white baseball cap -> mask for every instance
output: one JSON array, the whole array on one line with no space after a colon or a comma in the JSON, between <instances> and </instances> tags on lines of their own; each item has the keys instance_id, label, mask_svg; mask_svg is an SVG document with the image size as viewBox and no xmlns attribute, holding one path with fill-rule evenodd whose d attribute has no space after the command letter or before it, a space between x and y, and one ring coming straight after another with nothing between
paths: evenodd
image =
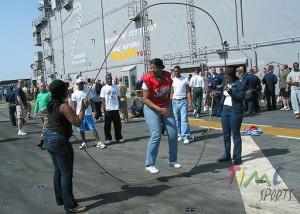
<instances>
[{"instance_id":1,"label":"white baseball cap","mask_svg":"<svg viewBox=\"0 0 300 214\"><path fill-rule=\"evenodd\" d=\"M76 81L76 83L84 83L86 81L81 77L79 77Z\"/></svg>"}]
</instances>

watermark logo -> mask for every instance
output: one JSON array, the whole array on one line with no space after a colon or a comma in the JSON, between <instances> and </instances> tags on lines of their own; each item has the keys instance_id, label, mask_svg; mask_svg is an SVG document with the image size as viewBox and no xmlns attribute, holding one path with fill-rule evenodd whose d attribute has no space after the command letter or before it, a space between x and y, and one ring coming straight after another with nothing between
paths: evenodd
<instances>
[{"instance_id":1,"label":"watermark logo","mask_svg":"<svg viewBox=\"0 0 300 214\"><path fill-rule=\"evenodd\" d=\"M241 185L245 188L247 188L248 184L253 180L254 177L256 183L258 184L261 183L267 183L268 186L271 186L271 183L266 173L262 174L261 178L260 176L259 178L258 173L256 170L243 182L244 178L244 173L247 168L248 167L244 165L242 166L232 166L228 167L228 170L232 172L231 173L229 184L229 188L231 187L234 176L236 171L240 171L238 177L238 185L241 186ZM278 178L279 172L282 168L280 165L276 170L273 176L273 185L276 186L279 182L278 183Z\"/></svg>"},{"instance_id":2,"label":"watermark logo","mask_svg":"<svg viewBox=\"0 0 300 214\"><path fill-rule=\"evenodd\" d=\"M261 197L259 201L268 201L266 200L275 201L283 201L285 200L290 201L292 197L292 195L293 189L269 188L273 185L274 187L280 183L280 181L278 181L279 171L283 168L280 166L278 166L274 173L272 178L271 179L266 175L268 174L264 173L260 176L256 170L253 171L248 178L244 178L246 168L248 167L244 165L242 166L232 166L228 167L228 170L231 171L231 174L229 182L229 187L230 189L236 172L238 171L239 172L237 182L238 182L238 186L243 186L241 187L246 188L253 179L257 185L265 183L269 187L262 190L261 191Z\"/></svg>"}]
</instances>

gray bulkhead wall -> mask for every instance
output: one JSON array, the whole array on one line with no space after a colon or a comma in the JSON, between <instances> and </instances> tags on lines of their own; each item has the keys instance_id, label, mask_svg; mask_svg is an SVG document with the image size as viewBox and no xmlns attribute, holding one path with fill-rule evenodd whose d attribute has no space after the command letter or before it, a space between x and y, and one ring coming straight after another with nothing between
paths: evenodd
<instances>
[{"instance_id":1,"label":"gray bulkhead wall","mask_svg":"<svg viewBox=\"0 0 300 214\"><path fill-rule=\"evenodd\" d=\"M297 54L299 50L299 43L294 43L275 45L270 41L297 36L300 32L297 22L300 1L294 0L268 0L262 1L255 0L251 1L243 1L243 23L245 39L251 44L256 44L270 40L269 46L252 46L257 52L258 67L262 68L269 62L276 61L289 64L291 67L292 62L297 61ZM94 77L104 58L103 37L101 15L101 0L94 1L90 0L83 1L77 0L82 6L82 21L75 48L75 53L84 53L86 58L84 62L76 64L72 63L71 52L71 47L78 19L78 13L69 21L65 21L63 25L64 37L64 48L62 47L60 24L60 15L58 11L51 19L52 34L56 67L58 73L62 73L63 69L62 54L64 50L65 56L64 62L66 73L82 73L82 77ZM150 33L151 43L151 58L158 57L163 58L166 54L188 51L187 13L185 6L172 5L172 6L163 5L150 8L148 12L153 25ZM237 42L235 12L235 0L223 0L221 5L219 0L198 0L193 3L206 10L213 16L219 26L223 37L229 44L228 60L247 58L236 48ZM109 72L116 76L122 75L121 70L127 66L136 65L139 79L144 72L143 57L137 54L143 50L142 33L133 33L137 26L133 23L126 31L126 35L118 43L119 48L113 51L114 57L109 56L108 61ZM103 0L106 46L107 52L113 43L107 41L122 31L129 21L128 6L115 10L121 6L126 4L130 1L120 0L114 1ZM204 46L213 50L220 49L220 38L214 25L208 16L195 8L196 39L197 47L203 50ZM242 40L240 6L240 1L236 0L238 11L239 42L242 49L247 43ZM254 52L249 47L242 50L252 59L254 67ZM220 60L218 54L211 54L206 57L208 62ZM176 62L176 58L171 66L170 62L166 61L166 68L171 69ZM62 10L62 21L68 16L67 10ZM148 5L161 2L157 0L148 0ZM100 72L100 79L104 79L105 69ZM129 46L135 42L140 42L137 47ZM125 61L117 58L125 54ZM129 53L126 51L137 48ZM187 2L183 0L177 2Z\"/></svg>"},{"instance_id":2,"label":"gray bulkhead wall","mask_svg":"<svg viewBox=\"0 0 300 214\"><path fill-rule=\"evenodd\" d=\"M156 25L156 30L151 31L151 52L152 58L157 57L164 59L164 54L171 54L172 56L165 55L165 65L167 70L172 69L176 63L181 64L180 56L182 52L189 50L188 37L187 18L187 14L186 7L182 5L159 5L149 9L149 16L153 21ZM151 4L158 3L162 1L151 1ZM170 57L174 58L171 65L169 58ZM186 1L178 1L184 3Z\"/></svg>"},{"instance_id":3,"label":"gray bulkhead wall","mask_svg":"<svg viewBox=\"0 0 300 214\"><path fill-rule=\"evenodd\" d=\"M187 13L185 6L173 5L164 5L148 8L149 19L151 20L148 30L150 31L151 51L151 58L158 57L164 59L164 53L175 53L184 51L188 51ZM118 49L113 54L119 51L123 52L126 56L124 52L132 50L133 52L129 54L130 56L122 62L113 59L109 56L109 66L111 66L112 73L118 73L122 68L121 64L126 65L137 65L137 78L139 78L146 72L143 65L143 54L148 54L143 51L143 37L142 30L146 29L136 28L134 21L125 32L124 37L117 44L115 48ZM115 35L111 33L116 31L116 35L120 32L129 21L128 12L128 6L117 12L105 17L105 23L110 23L109 27L106 24L106 38L112 38L108 35ZM170 70L174 65L171 67L170 63L166 61L166 69ZM161 2L162 1L147 1L148 5ZM129 47L129 50L125 46L135 44L133 43L138 43L138 45L134 47ZM111 47L109 44L107 48ZM112 67L117 66L116 69ZM184 0L179 2L185 2Z\"/></svg>"},{"instance_id":4,"label":"gray bulkhead wall","mask_svg":"<svg viewBox=\"0 0 300 214\"><path fill-rule=\"evenodd\" d=\"M60 79L62 77L60 77L63 72L63 52L61 35L60 24L60 14L56 12L50 19L51 25L51 30L52 34L51 35L52 39L52 43L54 52L54 59L56 68L55 69L55 73L57 73L55 77Z\"/></svg>"},{"instance_id":5,"label":"gray bulkhead wall","mask_svg":"<svg viewBox=\"0 0 300 214\"><path fill-rule=\"evenodd\" d=\"M214 18L219 26L224 40L228 42L230 51L228 53L228 60L243 58L247 58L237 47L238 41L243 50L252 60L252 66L256 65L254 51L248 47L247 42L257 53L257 64L260 69L274 61L282 63L287 63L290 67L294 61L298 61L300 29L297 24L299 15L298 10L300 7L300 1L294 0L283 1L281 0L271 0L261 1L257 0L247 1L242 1L243 28L245 41L244 42L242 32L241 9L240 0L236 0L237 4L238 28L238 39L237 34L235 4L235 0L223 0L221 5L219 0L214 0L206 1L204 0L194 1L194 4L208 11ZM218 48L219 43L216 31L208 17L202 13L196 12L197 39L198 47L202 48L206 46L213 49ZM208 62L218 61L218 55L208 55ZM250 67L250 63L248 63L248 70ZM243 48L247 46L248 49Z\"/></svg>"},{"instance_id":6,"label":"gray bulkhead wall","mask_svg":"<svg viewBox=\"0 0 300 214\"><path fill-rule=\"evenodd\" d=\"M213 18L217 24L219 28L222 35L223 40L228 42L228 44L233 46L237 44L236 34L235 13L235 7L234 0L222 0L222 2L215 0L206 1L204 0L194 1L194 4L208 12ZM222 42L219 34L215 25L210 17L205 13L199 10L195 10L195 21L197 33L197 40L198 48L201 49L200 53L205 55L201 56L206 58L206 62L209 63L216 61L223 61L217 53L211 53L211 50L222 50ZM244 56L240 56L240 53L228 52L228 59L234 59L245 58Z\"/></svg>"},{"instance_id":7,"label":"gray bulkhead wall","mask_svg":"<svg viewBox=\"0 0 300 214\"><path fill-rule=\"evenodd\" d=\"M89 0L87 1L75 1L80 4L80 5L72 15L66 10L56 11L54 16L51 19L52 35L56 70L58 74L57 78L61 78L66 79L70 76L72 82L76 81L76 76L80 74L84 77L94 77L101 63L104 58L102 26L101 19L97 18L101 13L101 6L100 1L93 1ZM62 42L61 22L62 20L63 38ZM74 55L78 59L76 63L74 60ZM80 28L76 29L78 25ZM64 69L66 74L64 76ZM74 48L71 47L75 44Z\"/></svg>"},{"instance_id":8,"label":"gray bulkhead wall","mask_svg":"<svg viewBox=\"0 0 300 214\"><path fill-rule=\"evenodd\" d=\"M139 29L136 28L136 23L132 22L131 24L124 33L114 47L113 50L109 56L107 61L108 71L112 73L113 78L124 76L126 72L122 72L121 70L128 66L137 66L137 72L143 74L143 57L137 56L137 52L141 52L143 49L142 35ZM103 0L104 13L106 14L104 18L105 32L105 40L107 52L111 49L118 36L119 36L130 20L129 10L127 5L128 1L123 1L121 0L112 2L108 0ZM139 11L139 5L133 5L133 7L138 7Z\"/></svg>"}]
</instances>

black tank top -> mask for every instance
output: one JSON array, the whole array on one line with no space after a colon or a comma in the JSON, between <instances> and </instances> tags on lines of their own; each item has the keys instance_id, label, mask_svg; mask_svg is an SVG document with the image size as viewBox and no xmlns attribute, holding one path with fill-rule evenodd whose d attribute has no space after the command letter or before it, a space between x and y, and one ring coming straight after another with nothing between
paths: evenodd
<instances>
[{"instance_id":1,"label":"black tank top","mask_svg":"<svg viewBox=\"0 0 300 214\"><path fill-rule=\"evenodd\" d=\"M59 112L59 108L60 106L56 107L58 108L52 109L54 110L50 113L48 110L48 130L58 133L65 136L65 137L69 139L71 137L72 133L72 126L71 124L63 114Z\"/></svg>"}]
</instances>

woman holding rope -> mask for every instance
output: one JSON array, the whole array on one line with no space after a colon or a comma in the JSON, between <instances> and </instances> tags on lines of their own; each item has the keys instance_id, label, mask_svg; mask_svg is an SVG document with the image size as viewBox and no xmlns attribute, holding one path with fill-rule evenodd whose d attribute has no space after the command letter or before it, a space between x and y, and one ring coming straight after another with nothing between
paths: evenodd
<instances>
[{"instance_id":1,"label":"woman holding rope","mask_svg":"<svg viewBox=\"0 0 300 214\"><path fill-rule=\"evenodd\" d=\"M147 155L146 159L145 170L153 174L159 173L159 169L154 166L155 164L161 139L162 124L167 131L169 143L169 166L176 168L181 168L181 165L177 161L178 145L176 124L174 116L171 105L171 98L172 84L171 73L164 70L163 60L156 58L150 62L150 72L146 74L142 77L143 83L142 88L143 92L144 108L144 113L145 119L151 135L148 143L147 150Z\"/></svg>"},{"instance_id":2,"label":"woman holding rope","mask_svg":"<svg viewBox=\"0 0 300 214\"><path fill-rule=\"evenodd\" d=\"M68 95L68 88L69 84L61 80L55 80L49 85L49 89L52 98L47 106L48 122L48 130L45 136L45 146L51 156L54 167L54 175L53 177L56 202L58 206L63 205L66 212L69 213L79 213L87 210L86 206L81 206L77 204L73 194L73 186L72 181L73 173L74 153L73 148L69 140L72 134L72 125L79 127L84 119L85 111L88 107L89 103L85 100L82 101L81 108L78 115L77 115L65 100Z\"/></svg>"},{"instance_id":3,"label":"woman holding rope","mask_svg":"<svg viewBox=\"0 0 300 214\"><path fill-rule=\"evenodd\" d=\"M245 84L239 80L239 79L236 75L236 70L230 68L225 71L226 85L221 98L221 121L222 125L224 142L225 150L223 156L218 159L218 162L231 161L231 131L233 135L233 140L234 146L233 155L234 165L238 165L242 163L241 152L242 154L242 142L240 134L240 130L243 117L244 107L243 102L245 98L245 90L246 92Z\"/></svg>"}]
</instances>

